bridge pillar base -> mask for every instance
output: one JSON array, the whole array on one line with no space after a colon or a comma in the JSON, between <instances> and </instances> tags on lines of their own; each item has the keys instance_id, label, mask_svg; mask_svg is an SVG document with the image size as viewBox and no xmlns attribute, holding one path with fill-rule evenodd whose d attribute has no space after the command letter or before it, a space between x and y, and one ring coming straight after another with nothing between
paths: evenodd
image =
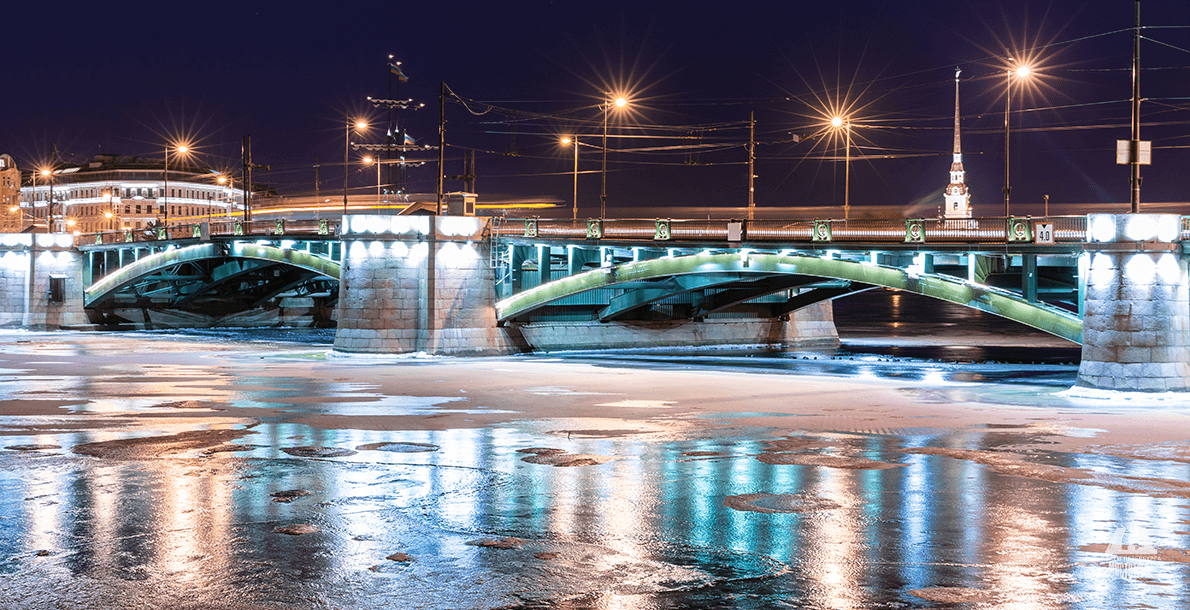
<instances>
[{"instance_id":1,"label":"bridge pillar base","mask_svg":"<svg viewBox=\"0 0 1190 610\"><path fill-rule=\"evenodd\" d=\"M1097 389L1148 392L1190 391L1190 285L1186 261L1177 242L1180 232L1179 216L1163 214L1091 214L1088 222L1090 242L1084 246L1090 258L1084 305L1083 347L1077 386Z\"/></svg>"},{"instance_id":2,"label":"bridge pillar base","mask_svg":"<svg viewBox=\"0 0 1190 610\"><path fill-rule=\"evenodd\" d=\"M699 322L689 320L601 322L537 322L517 326L528 345L537 351L550 351L645 348L673 346L689 347L700 346L747 345L835 348L840 344L833 320L832 301L824 301L792 312L787 320L776 319L714 318Z\"/></svg>"},{"instance_id":3,"label":"bridge pillar base","mask_svg":"<svg viewBox=\"0 0 1190 610\"><path fill-rule=\"evenodd\" d=\"M89 324L83 311L82 278L82 254L73 248L73 236L65 234L23 234L0 234L0 327L40 330L55 330L67 327L80 327Z\"/></svg>"},{"instance_id":4,"label":"bridge pillar base","mask_svg":"<svg viewBox=\"0 0 1190 610\"><path fill-rule=\"evenodd\" d=\"M399 353L422 352L439 355L479 356L508 354L523 351L514 333L495 324L495 283L484 233L488 219L473 217L423 216L350 216L345 234L338 309L338 325L334 345L337 351L363 353Z\"/></svg>"}]
</instances>

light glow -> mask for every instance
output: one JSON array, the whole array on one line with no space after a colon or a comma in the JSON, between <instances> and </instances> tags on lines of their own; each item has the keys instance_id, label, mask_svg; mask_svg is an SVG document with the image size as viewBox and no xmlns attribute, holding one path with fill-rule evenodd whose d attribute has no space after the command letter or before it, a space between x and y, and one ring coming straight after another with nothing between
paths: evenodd
<instances>
[{"instance_id":1,"label":"light glow","mask_svg":"<svg viewBox=\"0 0 1190 610\"><path fill-rule=\"evenodd\" d=\"M1090 229L1092 241L1097 242L1110 242L1115 239L1116 231L1115 220L1113 216L1108 214L1092 214L1090 217Z\"/></svg>"},{"instance_id":2,"label":"light glow","mask_svg":"<svg viewBox=\"0 0 1190 610\"><path fill-rule=\"evenodd\" d=\"M837 128L841 127L843 125L843 121L842 117L836 116L831 119L830 123L832 127Z\"/></svg>"},{"instance_id":3,"label":"light glow","mask_svg":"<svg viewBox=\"0 0 1190 610\"><path fill-rule=\"evenodd\" d=\"M1130 287L1144 286L1148 286L1152 284L1156 275L1157 267L1150 255L1143 253L1138 253L1132 255L1125 264L1124 269L1124 274L1125 280Z\"/></svg>"},{"instance_id":4,"label":"light glow","mask_svg":"<svg viewBox=\"0 0 1190 610\"><path fill-rule=\"evenodd\" d=\"M614 102L616 106L621 108L627 105L627 100L623 97L617 97Z\"/></svg>"}]
</instances>

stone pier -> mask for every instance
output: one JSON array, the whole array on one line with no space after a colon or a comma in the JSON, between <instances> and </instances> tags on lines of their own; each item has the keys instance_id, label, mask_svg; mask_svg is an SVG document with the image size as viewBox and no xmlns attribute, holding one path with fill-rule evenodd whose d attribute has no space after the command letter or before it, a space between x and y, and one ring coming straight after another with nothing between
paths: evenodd
<instances>
[{"instance_id":1,"label":"stone pier","mask_svg":"<svg viewBox=\"0 0 1190 610\"><path fill-rule=\"evenodd\" d=\"M1089 260L1083 309L1084 321L1082 356L1077 385L1097 389L1151 392L1184 391L1190 388L1190 304L1187 262L1180 248L1180 216L1168 214L1090 214L1088 221L1088 242L1085 247Z\"/></svg>"},{"instance_id":2,"label":"stone pier","mask_svg":"<svg viewBox=\"0 0 1190 610\"><path fill-rule=\"evenodd\" d=\"M81 253L73 249L73 234L40 234L22 233L18 234L0 234L0 327L36 330L51 330L86 325L87 320L83 310Z\"/></svg>"},{"instance_id":3,"label":"stone pier","mask_svg":"<svg viewBox=\"0 0 1190 610\"><path fill-rule=\"evenodd\" d=\"M335 349L343 352L388 353L422 352L446 355L497 355L524 351L516 336L495 324L495 285L484 234L488 219L475 217L351 215L342 236L344 244Z\"/></svg>"}]
</instances>

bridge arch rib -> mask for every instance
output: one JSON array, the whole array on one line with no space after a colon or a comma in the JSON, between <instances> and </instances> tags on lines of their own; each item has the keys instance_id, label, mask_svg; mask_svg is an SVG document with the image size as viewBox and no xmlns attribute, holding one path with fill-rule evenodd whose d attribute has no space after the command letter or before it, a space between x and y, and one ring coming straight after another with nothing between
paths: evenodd
<instances>
[{"instance_id":1,"label":"bridge arch rib","mask_svg":"<svg viewBox=\"0 0 1190 610\"><path fill-rule=\"evenodd\" d=\"M250 267L258 269L268 266L283 266L293 270L298 276L319 277L337 281L340 277L340 264L307 252L270 246L239 242L231 243L214 242L167 250L148 256L108 274L84 290L84 307L91 309L114 297L117 293L158 274L190 264L198 265L218 261L247 261L253 263ZM225 277L187 278L206 282L212 286L226 283L236 273L228 273ZM279 278L278 285L293 286L300 280L294 276ZM193 298L193 293L182 298Z\"/></svg>"},{"instance_id":2,"label":"bridge arch rib","mask_svg":"<svg viewBox=\"0 0 1190 610\"><path fill-rule=\"evenodd\" d=\"M702 286L741 288L761 278L776 284L797 285L797 280L783 279L793 276L809 276L826 280L841 280L870 287L888 287L954 303L1003 317L1078 343L1082 341L1082 322L1077 315L1046 303L1030 302L1013 292L941 275L915 274L903 269L851 261L794 254L737 253L703 254L634 262L590 271L549 282L513 295L496 303L497 320L501 323L509 322L565 298L593 290L620 287L631 289L647 285L652 292L635 299L641 303ZM826 299L856 292L857 288L821 288ZM613 303L603 311L608 312L618 304ZM804 305L817 299L803 299ZM709 278L699 282L698 276Z\"/></svg>"}]
</instances>

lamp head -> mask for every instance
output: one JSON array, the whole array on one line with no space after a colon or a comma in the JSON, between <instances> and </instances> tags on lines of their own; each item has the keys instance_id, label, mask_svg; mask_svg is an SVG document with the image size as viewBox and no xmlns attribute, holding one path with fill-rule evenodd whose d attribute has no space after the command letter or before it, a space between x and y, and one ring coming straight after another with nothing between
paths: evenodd
<instances>
[{"instance_id":1,"label":"lamp head","mask_svg":"<svg viewBox=\"0 0 1190 610\"><path fill-rule=\"evenodd\" d=\"M623 97L618 97L613 101L616 106L621 108L627 105L628 101Z\"/></svg>"},{"instance_id":2,"label":"lamp head","mask_svg":"<svg viewBox=\"0 0 1190 610\"><path fill-rule=\"evenodd\" d=\"M837 128L841 127L844 122L843 118L839 116L836 116L831 119L830 123L832 127Z\"/></svg>"},{"instance_id":3,"label":"lamp head","mask_svg":"<svg viewBox=\"0 0 1190 610\"><path fill-rule=\"evenodd\" d=\"M181 154L188 153L189 149L187 146L183 145L179 145L177 148L177 152Z\"/></svg>"},{"instance_id":4,"label":"lamp head","mask_svg":"<svg viewBox=\"0 0 1190 610\"><path fill-rule=\"evenodd\" d=\"M1025 78L1029 76L1033 70L1028 66L1022 65L1015 70L1016 76L1019 78Z\"/></svg>"},{"instance_id":5,"label":"lamp head","mask_svg":"<svg viewBox=\"0 0 1190 610\"><path fill-rule=\"evenodd\" d=\"M565 137L561 138L560 143L564 145L568 145L572 143L572 138L568 137Z\"/></svg>"},{"instance_id":6,"label":"lamp head","mask_svg":"<svg viewBox=\"0 0 1190 610\"><path fill-rule=\"evenodd\" d=\"M357 121L355 124L355 128L360 130L364 129L368 127L368 123L364 121Z\"/></svg>"}]
</instances>

